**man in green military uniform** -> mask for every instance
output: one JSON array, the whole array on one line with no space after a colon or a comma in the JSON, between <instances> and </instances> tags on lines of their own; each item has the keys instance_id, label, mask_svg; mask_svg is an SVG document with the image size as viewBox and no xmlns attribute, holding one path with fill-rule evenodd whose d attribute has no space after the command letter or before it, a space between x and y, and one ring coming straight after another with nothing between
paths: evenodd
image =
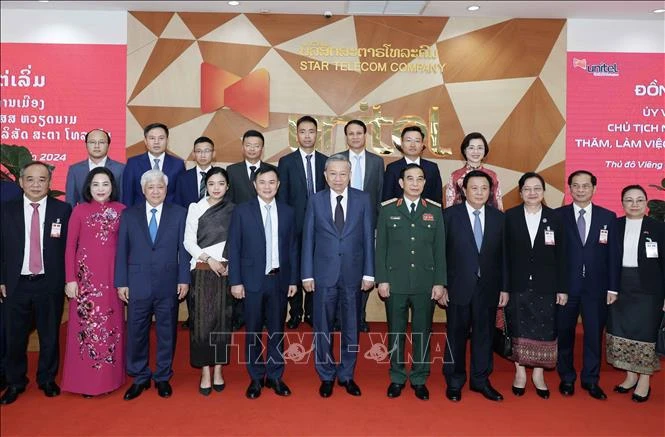
<instances>
[{"instance_id":1,"label":"man in green military uniform","mask_svg":"<svg viewBox=\"0 0 665 437\"><path fill-rule=\"evenodd\" d=\"M379 295L385 300L388 325L388 346L390 350L390 383L387 394L389 398L399 397L407 379L407 372L405 368L404 347L410 307L412 314L412 331L413 361L409 379L417 397L426 401L430 396L425 384L430 372L430 349L429 342L435 301L442 297L446 280L445 243L444 226L440 204L420 198L426 182L423 169L417 164L409 164L401 171L399 183L404 192L402 197L383 202L377 222L376 255L376 279Z\"/></svg>"}]
</instances>

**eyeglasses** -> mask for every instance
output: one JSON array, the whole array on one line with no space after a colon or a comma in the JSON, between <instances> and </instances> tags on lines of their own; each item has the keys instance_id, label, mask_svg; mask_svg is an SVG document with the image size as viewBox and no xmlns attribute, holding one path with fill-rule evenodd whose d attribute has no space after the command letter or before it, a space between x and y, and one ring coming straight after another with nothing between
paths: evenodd
<instances>
[{"instance_id":1,"label":"eyeglasses","mask_svg":"<svg viewBox=\"0 0 665 437\"><path fill-rule=\"evenodd\" d=\"M104 140L92 141L91 140L87 142L87 145L92 146L98 145L100 146L104 146L108 145L108 141Z\"/></svg>"},{"instance_id":2,"label":"eyeglasses","mask_svg":"<svg viewBox=\"0 0 665 437\"><path fill-rule=\"evenodd\" d=\"M641 204L646 203L646 199L642 198L634 199L630 198L626 198L622 200L624 202L622 203L633 204Z\"/></svg>"},{"instance_id":3,"label":"eyeglasses","mask_svg":"<svg viewBox=\"0 0 665 437\"><path fill-rule=\"evenodd\" d=\"M536 193L540 193L544 191L542 187L523 187L522 191L526 193L532 193L530 192Z\"/></svg>"}]
</instances>

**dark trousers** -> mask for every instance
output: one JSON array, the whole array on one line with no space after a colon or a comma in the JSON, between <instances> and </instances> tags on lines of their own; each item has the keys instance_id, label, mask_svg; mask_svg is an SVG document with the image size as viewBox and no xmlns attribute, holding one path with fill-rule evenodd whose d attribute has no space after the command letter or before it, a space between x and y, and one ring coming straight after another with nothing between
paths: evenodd
<instances>
[{"instance_id":1,"label":"dark trousers","mask_svg":"<svg viewBox=\"0 0 665 437\"><path fill-rule=\"evenodd\" d=\"M327 288L319 287L312 293L307 294L313 294L313 318L314 340L316 361L315 366L317 373L322 381L333 381L336 377L340 381L345 382L353 378L359 344L359 323L361 300L360 284L355 284L351 286L346 286L341 279L336 286ZM340 361L338 365L333 356L333 344L331 332L335 321L339 301L341 301L340 311L338 315L341 331L341 342Z\"/></svg>"},{"instance_id":2,"label":"dark trousers","mask_svg":"<svg viewBox=\"0 0 665 437\"><path fill-rule=\"evenodd\" d=\"M489 376L493 369L493 357L492 346L497 307L489 307L481 302L479 290L477 286L469 305L456 305L450 302L446 311L447 317L447 342L444 355L443 371L448 388L455 389L461 389L467 380L466 365L466 344L469 337L471 342L471 352L470 385L475 388L482 388L486 386Z\"/></svg>"},{"instance_id":3,"label":"dark trousers","mask_svg":"<svg viewBox=\"0 0 665 437\"><path fill-rule=\"evenodd\" d=\"M172 296L141 299L130 297L127 314L127 346L126 365L127 373L135 379L134 384L143 384L152 378L157 382L169 381L173 373L172 366L176 343L178 302L177 296L174 291ZM154 374L149 367L149 336L153 313L155 317L157 343L156 365Z\"/></svg>"},{"instance_id":4,"label":"dark trousers","mask_svg":"<svg viewBox=\"0 0 665 437\"><path fill-rule=\"evenodd\" d=\"M8 384L19 387L25 387L29 381L26 376L27 370L27 346L30 332L32 328L33 316L38 335L40 347L37 375L37 383L41 385L50 382L55 382L59 364L59 332L63 309L64 299L64 284L52 285L44 275L41 279L30 281L23 278L19 279L16 289L11 292L3 304L5 313L6 357L6 376Z\"/></svg>"},{"instance_id":5,"label":"dark trousers","mask_svg":"<svg viewBox=\"0 0 665 437\"><path fill-rule=\"evenodd\" d=\"M5 368L6 348L7 350L6 344L7 338L5 332L5 310L6 304L1 302L0 303L0 381L5 381Z\"/></svg>"},{"instance_id":6,"label":"dark trousers","mask_svg":"<svg viewBox=\"0 0 665 437\"><path fill-rule=\"evenodd\" d=\"M578 376L574 367L574 358L575 334L578 318L581 312L583 328L583 364L581 374L581 383L592 384L597 384L599 380L602 346L602 338L607 318L606 295L591 297L586 295L578 296L569 295L566 305L559 308L557 314L558 348L557 368L561 381L573 384Z\"/></svg>"},{"instance_id":7,"label":"dark trousers","mask_svg":"<svg viewBox=\"0 0 665 437\"><path fill-rule=\"evenodd\" d=\"M263 288L258 292L246 292L244 310L246 339L245 344L245 354L248 372L252 380L261 380L265 377L272 379L281 379L284 372L283 343L283 330L287 299L287 290L280 290L278 275L266 275L263 284ZM262 334L264 321L268 330L267 347L263 347ZM266 357L262 356L264 348L266 352Z\"/></svg>"}]
</instances>

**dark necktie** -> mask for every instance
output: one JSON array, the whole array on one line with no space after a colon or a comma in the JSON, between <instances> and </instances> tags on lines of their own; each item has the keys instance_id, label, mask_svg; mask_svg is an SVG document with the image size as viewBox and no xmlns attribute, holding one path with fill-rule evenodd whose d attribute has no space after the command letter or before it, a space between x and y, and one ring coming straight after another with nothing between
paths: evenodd
<instances>
[{"instance_id":1,"label":"dark necktie","mask_svg":"<svg viewBox=\"0 0 665 437\"><path fill-rule=\"evenodd\" d=\"M206 172L200 171L201 179L199 190L199 199L201 199L205 196L206 192L206 183L205 185Z\"/></svg>"},{"instance_id":2,"label":"dark necktie","mask_svg":"<svg viewBox=\"0 0 665 437\"><path fill-rule=\"evenodd\" d=\"M583 209L581 209L579 213L579 216L577 220L577 225L580 238L583 245L585 244L586 224L586 220L585 222L584 214L587 212Z\"/></svg>"},{"instance_id":3,"label":"dark necktie","mask_svg":"<svg viewBox=\"0 0 665 437\"><path fill-rule=\"evenodd\" d=\"M254 182L255 180L256 175L255 174L257 167L253 165L251 166L249 166L250 172L250 182Z\"/></svg>"},{"instance_id":4,"label":"dark necktie","mask_svg":"<svg viewBox=\"0 0 665 437\"><path fill-rule=\"evenodd\" d=\"M307 195L307 197L310 197L313 193L314 195L313 175L311 162L312 154L310 154L306 156L307 163L306 172Z\"/></svg>"},{"instance_id":5,"label":"dark necktie","mask_svg":"<svg viewBox=\"0 0 665 437\"><path fill-rule=\"evenodd\" d=\"M42 269L41 244L40 239L40 228L38 206L39 208L39 203L31 203L33 210L31 221L30 234L30 243L29 266L30 273L39 274Z\"/></svg>"},{"instance_id":6,"label":"dark necktie","mask_svg":"<svg viewBox=\"0 0 665 437\"><path fill-rule=\"evenodd\" d=\"M416 207L416 203L414 202L412 202L410 208L410 216L413 217L415 216Z\"/></svg>"},{"instance_id":7,"label":"dark necktie","mask_svg":"<svg viewBox=\"0 0 665 437\"><path fill-rule=\"evenodd\" d=\"M338 194L337 199L337 204L335 209L334 218L334 223L339 233L341 234L344 226L344 214L341 202L342 202L343 196Z\"/></svg>"}]
</instances>

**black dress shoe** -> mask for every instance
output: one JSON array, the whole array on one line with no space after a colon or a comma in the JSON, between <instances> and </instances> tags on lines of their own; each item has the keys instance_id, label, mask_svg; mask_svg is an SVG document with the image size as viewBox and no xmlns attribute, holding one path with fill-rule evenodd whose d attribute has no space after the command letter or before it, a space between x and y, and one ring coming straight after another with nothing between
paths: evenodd
<instances>
[{"instance_id":1,"label":"black dress shoe","mask_svg":"<svg viewBox=\"0 0 665 437\"><path fill-rule=\"evenodd\" d=\"M544 399L549 399L550 395L550 393L549 389L540 389L536 387L536 392L538 396Z\"/></svg>"},{"instance_id":2,"label":"black dress shoe","mask_svg":"<svg viewBox=\"0 0 665 437\"><path fill-rule=\"evenodd\" d=\"M4 376L0 376L0 393L5 390L8 386L6 379Z\"/></svg>"},{"instance_id":3,"label":"black dress shoe","mask_svg":"<svg viewBox=\"0 0 665 437\"><path fill-rule=\"evenodd\" d=\"M20 387L9 385L4 394L0 398L0 404L5 405L11 404L11 403L15 402L19 395L25 391L25 387Z\"/></svg>"},{"instance_id":4,"label":"black dress shoe","mask_svg":"<svg viewBox=\"0 0 665 437\"><path fill-rule=\"evenodd\" d=\"M82 394L82 397L86 399L91 399L95 397L94 395L84 394Z\"/></svg>"},{"instance_id":5,"label":"black dress shoe","mask_svg":"<svg viewBox=\"0 0 665 437\"><path fill-rule=\"evenodd\" d=\"M321 397L326 398L330 397L332 394L334 385L334 381L322 381L322 382L319 389L319 393Z\"/></svg>"},{"instance_id":6,"label":"black dress shoe","mask_svg":"<svg viewBox=\"0 0 665 437\"><path fill-rule=\"evenodd\" d=\"M591 397L592 397L599 400L606 400L607 396L606 395L602 389L598 384L590 384L582 383L581 385L583 389L587 390Z\"/></svg>"},{"instance_id":7,"label":"black dress shoe","mask_svg":"<svg viewBox=\"0 0 665 437\"><path fill-rule=\"evenodd\" d=\"M637 385L637 382L635 382L635 384L631 387L627 388L622 386L623 385L618 385L614 387L613 391L617 393L624 394L628 393L632 390L634 390Z\"/></svg>"},{"instance_id":8,"label":"black dress shoe","mask_svg":"<svg viewBox=\"0 0 665 437\"><path fill-rule=\"evenodd\" d=\"M309 325L309 326L313 328L313 321L312 316L305 316L304 318L304 322Z\"/></svg>"},{"instance_id":9,"label":"black dress shoe","mask_svg":"<svg viewBox=\"0 0 665 437\"><path fill-rule=\"evenodd\" d=\"M223 391L225 387L225 383L219 384L214 384L213 382L212 387L216 392L221 392Z\"/></svg>"},{"instance_id":10,"label":"black dress shoe","mask_svg":"<svg viewBox=\"0 0 665 437\"><path fill-rule=\"evenodd\" d=\"M503 396L497 391L488 383L484 387L478 388L471 386L469 390L480 393L487 399L493 401L503 401Z\"/></svg>"},{"instance_id":11,"label":"black dress shoe","mask_svg":"<svg viewBox=\"0 0 665 437\"><path fill-rule=\"evenodd\" d=\"M345 387L346 391L353 396L361 396L361 391L359 387L353 380L354 379L351 379L347 381L338 381L338 384L343 387Z\"/></svg>"},{"instance_id":12,"label":"black dress shoe","mask_svg":"<svg viewBox=\"0 0 665 437\"><path fill-rule=\"evenodd\" d=\"M171 396L172 394L172 388L169 383L168 381L161 381L155 383L155 386L158 392L158 395L163 398L167 398Z\"/></svg>"},{"instance_id":13,"label":"black dress shoe","mask_svg":"<svg viewBox=\"0 0 665 437\"><path fill-rule=\"evenodd\" d=\"M244 321L235 321L234 320L232 329L235 331L238 331L243 328L245 324Z\"/></svg>"},{"instance_id":14,"label":"black dress shoe","mask_svg":"<svg viewBox=\"0 0 665 437\"><path fill-rule=\"evenodd\" d=\"M368 333L370 331L368 323L364 321L361 321L360 324L359 328L360 332Z\"/></svg>"},{"instance_id":15,"label":"black dress shoe","mask_svg":"<svg viewBox=\"0 0 665 437\"><path fill-rule=\"evenodd\" d=\"M292 318L287 321L287 327L290 329L297 329L300 323L300 318Z\"/></svg>"},{"instance_id":16,"label":"black dress shoe","mask_svg":"<svg viewBox=\"0 0 665 437\"><path fill-rule=\"evenodd\" d=\"M633 392L632 399L632 400L636 402L641 403L648 401L650 394L650 386L646 395L647 396L641 396L634 393ZM0 399L0 403L2 403L1 401Z\"/></svg>"},{"instance_id":17,"label":"black dress shoe","mask_svg":"<svg viewBox=\"0 0 665 437\"><path fill-rule=\"evenodd\" d=\"M449 388L447 388L445 393L447 398L452 401L457 402L461 401L462 398L461 389Z\"/></svg>"},{"instance_id":18,"label":"black dress shoe","mask_svg":"<svg viewBox=\"0 0 665 437\"><path fill-rule=\"evenodd\" d=\"M150 388L150 380L149 380L142 384L132 384L126 392L124 396L124 400L131 400L141 395L142 392Z\"/></svg>"},{"instance_id":19,"label":"black dress shoe","mask_svg":"<svg viewBox=\"0 0 665 437\"><path fill-rule=\"evenodd\" d=\"M341 330L341 324L340 326L339 322L335 322L332 329L333 332L340 332Z\"/></svg>"},{"instance_id":20,"label":"black dress shoe","mask_svg":"<svg viewBox=\"0 0 665 437\"><path fill-rule=\"evenodd\" d=\"M525 393L526 387L517 387L513 385L511 388L514 395L520 397L524 395Z\"/></svg>"},{"instance_id":21,"label":"black dress shoe","mask_svg":"<svg viewBox=\"0 0 665 437\"><path fill-rule=\"evenodd\" d=\"M423 400L428 400L429 398L429 392L425 384L417 385L410 384L413 389L417 398Z\"/></svg>"},{"instance_id":22,"label":"black dress shoe","mask_svg":"<svg viewBox=\"0 0 665 437\"><path fill-rule=\"evenodd\" d=\"M266 388L272 388L277 395L282 396L290 396L291 392L288 386L280 379L266 379L265 384Z\"/></svg>"},{"instance_id":23,"label":"black dress shoe","mask_svg":"<svg viewBox=\"0 0 665 437\"><path fill-rule=\"evenodd\" d=\"M565 382L561 381L559 385L559 392L564 396L571 396L573 395L575 390L574 385L574 383Z\"/></svg>"},{"instance_id":24,"label":"black dress shoe","mask_svg":"<svg viewBox=\"0 0 665 437\"><path fill-rule=\"evenodd\" d=\"M258 398L261 394L261 390L263 386L264 385L263 380L252 380L249 385L246 391L246 397L250 399L254 399Z\"/></svg>"},{"instance_id":25,"label":"black dress shoe","mask_svg":"<svg viewBox=\"0 0 665 437\"><path fill-rule=\"evenodd\" d=\"M58 385L54 382L47 382L49 383L41 384L37 387L44 392L45 396L50 397L54 397L60 395L60 389Z\"/></svg>"},{"instance_id":26,"label":"black dress shoe","mask_svg":"<svg viewBox=\"0 0 665 437\"><path fill-rule=\"evenodd\" d=\"M396 398L400 396L401 394L402 389L404 388L405 384L401 384L392 382L389 386L387 392L387 397L392 398Z\"/></svg>"}]
</instances>

